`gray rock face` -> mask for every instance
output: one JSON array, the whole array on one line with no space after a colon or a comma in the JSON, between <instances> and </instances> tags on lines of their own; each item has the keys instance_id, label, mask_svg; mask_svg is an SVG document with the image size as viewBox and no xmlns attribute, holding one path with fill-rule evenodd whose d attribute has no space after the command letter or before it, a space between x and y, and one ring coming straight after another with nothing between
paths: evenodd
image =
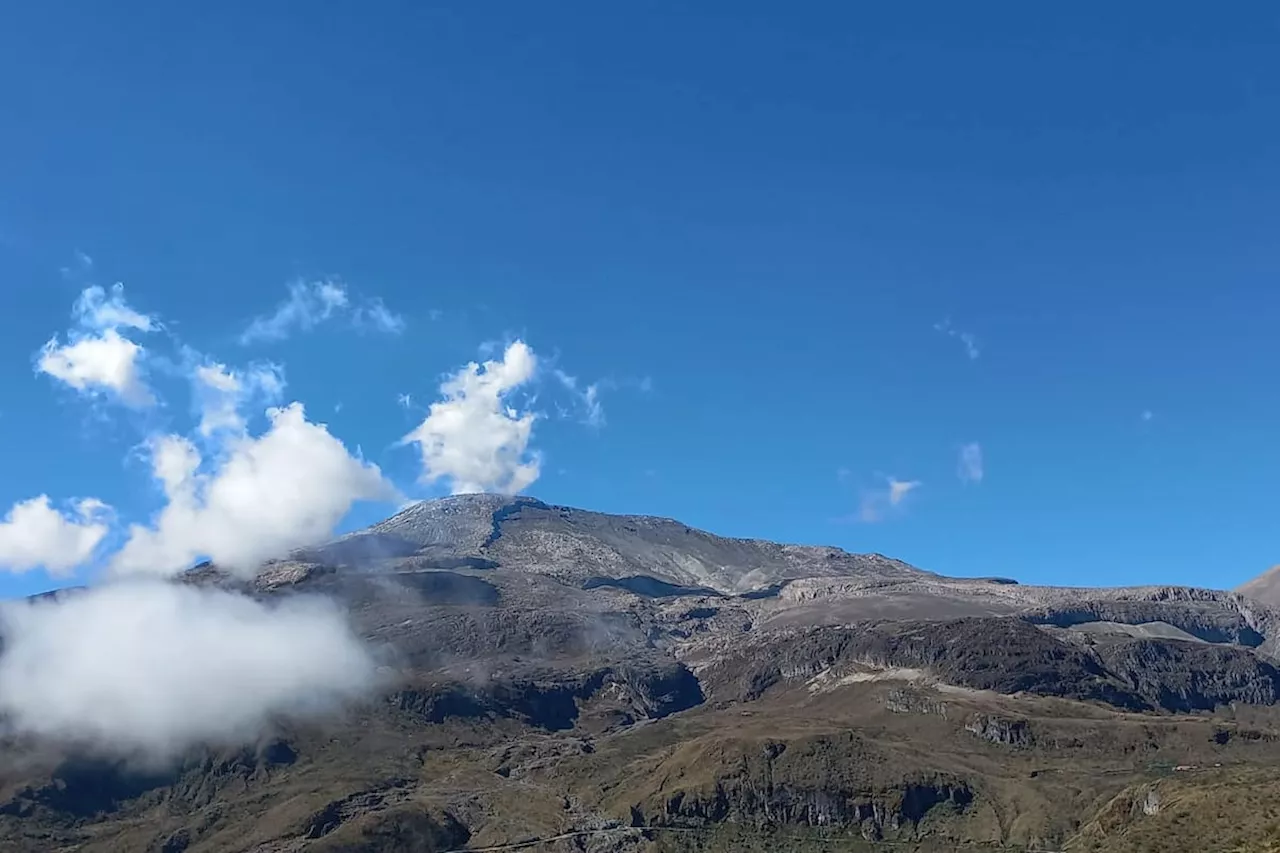
<instances>
[{"instance_id":1,"label":"gray rock face","mask_svg":"<svg viewBox=\"0 0 1280 853\"><path fill-rule=\"evenodd\" d=\"M546 731L563 731L586 725L586 716L595 718L590 728L605 729L649 719L659 719L702 703L704 698L697 680L687 669L673 662L654 661L592 668L574 675L564 672L545 672L542 678L518 677L492 680L482 684L449 681L403 688L394 692L388 701L400 711L425 723L440 723L450 719L485 720L512 719Z\"/></svg>"},{"instance_id":2,"label":"gray rock face","mask_svg":"<svg viewBox=\"0 0 1280 853\"><path fill-rule=\"evenodd\" d=\"M754 701L777 685L824 676L839 679L864 668L928 673L943 683L1003 694L1027 693L1103 703L1124 710L1182 712L1211 709L1233 703L1272 705L1280 698L1280 671L1245 648L1182 641L1120 639L1103 644L1087 645L1055 637L1017 618L976 618L937 622L888 622L763 634L723 654L699 673L714 698Z\"/></svg>"},{"instance_id":3,"label":"gray rock face","mask_svg":"<svg viewBox=\"0 0 1280 853\"><path fill-rule=\"evenodd\" d=\"M359 548L351 543L368 542L370 551L395 549L411 543L420 562L470 559L547 575L578 584L597 578L618 580L646 577L681 587L702 588L726 594L746 593L791 579L821 576L875 578L928 576L902 562L875 555L853 555L836 548L779 544L760 540L732 539L697 530L674 520L644 516L611 515L546 504L533 498L508 498L490 495L466 495L422 502L356 536L341 541L330 547Z\"/></svg>"},{"instance_id":4,"label":"gray rock face","mask_svg":"<svg viewBox=\"0 0 1280 853\"><path fill-rule=\"evenodd\" d=\"M795 827L856 828L866 840L904 840L914 838L919 823L936 810L962 814L975 800L975 792L960 780L940 776L912 779L896 786L877 788L860 776L855 757L864 759L858 738L822 738L788 747L780 743L766 743L757 752L737 756L726 764L731 768L714 786L699 790L683 790L633 806L632 821L635 826L658 825L690 828L728 822L743 825L786 825Z\"/></svg>"},{"instance_id":5,"label":"gray rock face","mask_svg":"<svg viewBox=\"0 0 1280 853\"><path fill-rule=\"evenodd\" d=\"M1280 606L1280 565L1277 565L1258 576L1237 587L1234 591L1272 606Z\"/></svg>"},{"instance_id":6,"label":"gray rock face","mask_svg":"<svg viewBox=\"0 0 1280 853\"><path fill-rule=\"evenodd\" d=\"M1140 639L1097 646L1095 653L1106 670L1156 707L1175 712L1206 710L1235 702L1257 705L1272 705L1280 698L1280 670L1239 648L1178 641Z\"/></svg>"},{"instance_id":7,"label":"gray rock face","mask_svg":"<svg viewBox=\"0 0 1280 853\"><path fill-rule=\"evenodd\" d=\"M1027 613L1025 618L1032 623L1068 627L1097 622L1109 622L1132 625L1165 623L1207 643L1223 643L1254 647L1260 646L1266 639L1241 611L1224 608L1219 601L1139 601L1087 600L1072 605L1043 607Z\"/></svg>"},{"instance_id":8,"label":"gray rock face","mask_svg":"<svg viewBox=\"0 0 1280 853\"><path fill-rule=\"evenodd\" d=\"M964 725L965 730L982 739L995 744L1020 747L1029 745L1035 741L1028 721L1011 719L991 714L975 714Z\"/></svg>"},{"instance_id":9,"label":"gray rock face","mask_svg":"<svg viewBox=\"0 0 1280 853\"><path fill-rule=\"evenodd\" d=\"M945 718L948 714L948 707L946 703L933 696L930 692L899 688L888 691L883 699L884 707L892 713L909 714L937 715Z\"/></svg>"}]
</instances>

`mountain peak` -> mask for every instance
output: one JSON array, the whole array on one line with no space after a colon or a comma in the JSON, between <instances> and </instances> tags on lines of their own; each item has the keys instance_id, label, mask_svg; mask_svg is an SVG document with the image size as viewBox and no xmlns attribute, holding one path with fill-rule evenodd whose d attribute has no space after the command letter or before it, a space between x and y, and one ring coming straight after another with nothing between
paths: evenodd
<instances>
[{"instance_id":1,"label":"mountain peak","mask_svg":"<svg viewBox=\"0 0 1280 853\"><path fill-rule=\"evenodd\" d=\"M462 561L495 565L552 576L576 584L618 580L643 576L676 586L709 589L722 594L740 594L807 577L900 578L925 574L903 563L877 555L854 555L835 547L782 544L767 541L721 537L672 519L640 515L616 515L545 503L535 497L488 494L464 494L418 502L380 523L315 550L318 558L346 562L396 558L421 566L456 566Z\"/></svg>"}]
</instances>

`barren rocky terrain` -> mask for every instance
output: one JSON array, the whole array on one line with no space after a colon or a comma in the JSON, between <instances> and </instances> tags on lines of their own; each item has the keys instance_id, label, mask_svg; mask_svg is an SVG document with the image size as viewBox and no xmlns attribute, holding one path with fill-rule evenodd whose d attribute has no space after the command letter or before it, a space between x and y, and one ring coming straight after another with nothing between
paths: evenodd
<instances>
[{"instance_id":1,"label":"barren rocky terrain","mask_svg":"<svg viewBox=\"0 0 1280 853\"><path fill-rule=\"evenodd\" d=\"M45 743L8 743L0 786L0 845L13 851L360 851L657 851L816 850L1223 851L1280 850L1280 611L1247 593L1184 588L1074 589L1024 586L1009 578L959 579L938 576L884 556L715 536L668 519L607 515L520 499L474 494L418 504L374 527L269 565L247 590L267 598L320 593L341 602L360 633L386 660L385 689L323 721L281 720L254 744L194 750L171 766L141 768ZM237 586L215 566L202 566L181 579L192 584Z\"/></svg>"}]
</instances>

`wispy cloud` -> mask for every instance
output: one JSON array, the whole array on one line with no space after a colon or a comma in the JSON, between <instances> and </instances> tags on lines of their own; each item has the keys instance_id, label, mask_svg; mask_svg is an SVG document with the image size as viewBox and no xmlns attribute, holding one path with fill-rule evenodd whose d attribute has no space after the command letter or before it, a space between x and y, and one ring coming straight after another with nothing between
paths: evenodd
<instances>
[{"instance_id":1,"label":"wispy cloud","mask_svg":"<svg viewBox=\"0 0 1280 853\"><path fill-rule=\"evenodd\" d=\"M313 282L297 281L288 285L288 297L278 305L273 313L254 318L241 336L241 344L247 344L259 341L274 341L286 338L295 330L308 331L333 316L336 312L346 308L349 303L346 286L337 280L322 280Z\"/></svg>"},{"instance_id":2,"label":"wispy cloud","mask_svg":"<svg viewBox=\"0 0 1280 853\"><path fill-rule=\"evenodd\" d=\"M957 473L961 481L965 483L980 483L984 476L984 462L982 448L978 442L964 444L960 449Z\"/></svg>"},{"instance_id":3,"label":"wispy cloud","mask_svg":"<svg viewBox=\"0 0 1280 853\"><path fill-rule=\"evenodd\" d=\"M883 485L873 488L863 490L856 519L864 523L874 523L885 520L889 515L903 510L909 495L923 484L917 480L900 480L893 476L884 477Z\"/></svg>"},{"instance_id":4,"label":"wispy cloud","mask_svg":"<svg viewBox=\"0 0 1280 853\"><path fill-rule=\"evenodd\" d=\"M271 313L254 318L239 338L242 344L284 340L296 331L309 331L332 318L346 316L355 328L393 334L401 333L405 326L404 318L388 309L381 299L357 297L354 301L346 284L337 279L330 278L313 281L295 281L288 286L288 297Z\"/></svg>"},{"instance_id":5,"label":"wispy cloud","mask_svg":"<svg viewBox=\"0 0 1280 853\"><path fill-rule=\"evenodd\" d=\"M388 309L380 298L372 298L362 305L356 307L353 313L353 321L358 328L371 330L388 334L398 334L404 331L406 322L403 316L394 313Z\"/></svg>"},{"instance_id":6,"label":"wispy cloud","mask_svg":"<svg viewBox=\"0 0 1280 853\"><path fill-rule=\"evenodd\" d=\"M209 437L220 432L242 433L247 425L243 410L252 402L265 405L278 403L286 385L282 366L272 363L257 363L244 370L234 370L217 361L197 365L193 373L194 394L200 414L200 422L197 429L202 436Z\"/></svg>"},{"instance_id":7,"label":"wispy cloud","mask_svg":"<svg viewBox=\"0 0 1280 853\"><path fill-rule=\"evenodd\" d=\"M596 382L580 388L577 378L558 368L553 371L553 376L575 397L575 406L581 413L582 422L589 426L599 428L605 424L605 416L602 404L599 396L602 385L608 382Z\"/></svg>"},{"instance_id":8,"label":"wispy cloud","mask_svg":"<svg viewBox=\"0 0 1280 853\"><path fill-rule=\"evenodd\" d=\"M921 481L900 481L891 477L888 479L889 493L889 502L891 506L898 506L907 496L911 492L921 485Z\"/></svg>"},{"instance_id":9,"label":"wispy cloud","mask_svg":"<svg viewBox=\"0 0 1280 853\"><path fill-rule=\"evenodd\" d=\"M127 304L124 297L124 288L122 283L116 283L109 293L100 286L87 287L82 293L73 309L73 313L82 326L95 330L129 328L145 332L154 331L159 325L155 317L141 313Z\"/></svg>"},{"instance_id":10,"label":"wispy cloud","mask_svg":"<svg viewBox=\"0 0 1280 853\"><path fill-rule=\"evenodd\" d=\"M93 258L81 250L74 250L71 263L59 268L60 274L67 280L75 282L82 282L91 276L95 266Z\"/></svg>"},{"instance_id":11,"label":"wispy cloud","mask_svg":"<svg viewBox=\"0 0 1280 853\"><path fill-rule=\"evenodd\" d=\"M968 357L972 360L978 359L981 353L978 340L975 335L969 332L960 330L953 326L949 317L933 325L934 329L939 332L958 340L963 346Z\"/></svg>"}]
</instances>

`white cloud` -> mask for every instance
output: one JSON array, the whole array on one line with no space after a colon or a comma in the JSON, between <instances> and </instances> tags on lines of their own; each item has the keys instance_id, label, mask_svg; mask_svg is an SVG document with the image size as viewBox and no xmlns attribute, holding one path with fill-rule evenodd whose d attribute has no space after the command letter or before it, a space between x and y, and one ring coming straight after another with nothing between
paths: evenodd
<instances>
[{"instance_id":1,"label":"white cloud","mask_svg":"<svg viewBox=\"0 0 1280 853\"><path fill-rule=\"evenodd\" d=\"M279 716L319 712L366 692L375 682L375 665L332 602L300 596L272 605L244 596L139 576L176 574L204 556L245 578L254 574L264 560L328 538L355 500L401 500L377 467L352 454L322 425L309 422L300 403L267 412L271 425L256 438L247 432L245 406L279 398L285 385L280 367L266 363L235 370L184 348L179 368L192 380L202 443L177 435L158 436L149 443L152 472L167 501L148 525L130 525L124 546L109 561L112 584L34 602L0 603L0 733L69 740L128 757L166 757L194 744L249 740ZM160 330L158 321L127 306L120 286L85 289L74 308L75 322L64 343L54 337L39 355L38 368L83 393L111 393L134 406L156 402L143 377L145 350L126 333ZM0 570L67 573L97 555L114 523L107 505L89 498L60 513L43 495L15 505L0 523ZM350 307L341 286L323 282L307 290L307 312L269 319L263 329L290 328ZM374 313L365 322L384 329L392 315Z\"/></svg>"},{"instance_id":2,"label":"white cloud","mask_svg":"<svg viewBox=\"0 0 1280 853\"><path fill-rule=\"evenodd\" d=\"M921 485L920 481L900 481L890 477L888 481L889 492L888 493L890 506L898 506L906 497L909 493Z\"/></svg>"},{"instance_id":3,"label":"white cloud","mask_svg":"<svg viewBox=\"0 0 1280 853\"><path fill-rule=\"evenodd\" d=\"M202 460L198 449L187 439L174 435L159 437L151 443L151 458L153 474L162 486L167 497L178 492L195 477Z\"/></svg>"},{"instance_id":4,"label":"white cloud","mask_svg":"<svg viewBox=\"0 0 1280 853\"><path fill-rule=\"evenodd\" d=\"M244 371L231 370L221 363L214 362L197 366L193 374L195 393L201 417L198 430L201 435L208 437L220 432L243 432L246 426L242 410L245 405L254 400L265 404L277 402L285 387L282 367L268 363L254 365Z\"/></svg>"},{"instance_id":5,"label":"white cloud","mask_svg":"<svg viewBox=\"0 0 1280 853\"><path fill-rule=\"evenodd\" d=\"M508 345L501 360L488 360L481 365L472 361L441 384L442 399L432 404L424 421L401 441L418 444L423 464L422 481L429 483L447 479L454 494L486 491L517 493L530 486L540 475L540 458L527 450L536 415L520 411L509 402L512 392L529 382L536 372L537 359L532 349L520 340Z\"/></svg>"},{"instance_id":6,"label":"white cloud","mask_svg":"<svg viewBox=\"0 0 1280 853\"><path fill-rule=\"evenodd\" d=\"M241 385L237 377L222 364L217 363L202 365L196 368L196 379L211 389L226 393L235 393L240 390Z\"/></svg>"},{"instance_id":7,"label":"white cloud","mask_svg":"<svg viewBox=\"0 0 1280 853\"><path fill-rule=\"evenodd\" d=\"M967 483L980 483L984 476L984 467L983 454L980 444L975 441L961 446L957 471L960 481Z\"/></svg>"},{"instance_id":8,"label":"white cloud","mask_svg":"<svg viewBox=\"0 0 1280 853\"><path fill-rule=\"evenodd\" d=\"M552 374L574 395L577 405L582 410L582 422L593 427L602 427L605 422L605 416L599 394L601 383L593 383L580 390L577 378L559 369L555 369Z\"/></svg>"},{"instance_id":9,"label":"white cloud","mask_svg":"<svg viewBox=\"0 0 1280 853\"><path fill-rule=\"evenodd\" d=\"M604 413L598 397L599 385L591 384L583 391L583 400L587 413L585 421L589 426L602 426L604 422Z\"/></svg>"},{"instance_id":10,"label":"white cloud","mask_svg":"<svg viewBox=\"0 0 1280 853\"><path fill-rule=\"evenodd\" d=\"M201 472L202 456L188 439L171 435L153 441L151 449L152 469L168 501L149 527L132 524L126 544L111 560L114 574L148 573L174 574L204 557L241 576L252 576L265 560L326 539L356 500L398 500L397 491L385 480L377 466L352 456L324 426L308 421L300 402L268 411L271 426L260 437L231 436L213 472Z\"/></svg>"},{"instance_id":11,"label":"white cloud","mask_svg":"<svg viewBox=\"0 0 1280 853\"><path fill-rule=\"evenodd\" d=\"M153 331L159 326L155 318L141 313L132 308L125 302L123 283L117 283L111 288L110 296L101 286L90 286L83 291L74 308L73 312L80 324L88 328L98 330L130 328L145 332Z\"/></svg>"},{"instance_id":12,"label":"white cloud","mask_svg":"<svg viewBox=\"0 0 1280 853\"><path fill-rule=\"evenodd\" d=\"M298 595L271 605L240 595L154 580L110 584L45 600L0 604L5 650L0 659L0 712L8 728L21 734L70 741L122 756L162 760L196 744L220 745L254 739L278 715L307 715L332 709L337 703L362 696L376 684L376 668L371 656L330 601Z\"/></svg>"},{"instance_id":13,"label":"white cloud","mask_svg":"<svg viewBox=\"0 0 1280 853\"><path fill-rule=\"evenodd\" d=\"M858 520L867 523L874 523L883 520L891 513L901 511L908 496L923 484L917 480L904 481L890 476L885 478L885 484L881 487L863 490L857 516Z\"/></svg>"},{"instance_id":14,"label":"white cloud","mask_svg":"<svg viewBox=\"0 0 1280 853\"><path fill-rule=\"evenodd\" d=\"M358 328L367 328L390 334L398 334L404 331L406 321L402 316L394 313L387 308L381 299L374 298L368 300L362 305L356 308L353 316L353 320Z\"/></svg>"},{"instance_id":15,"label":"white cloud","mask_svg":"<svg viewBox=\"0 0 1280 853\"><path fill-rule=\"evenodd\" d=\"M236 375L220 363L198 366L195 372L196 396L200 401L201 419L197 430L204 436L209 436L220 430L243 430L245 425L243 417L239 414L239 400L242 393L242 382Z\"/></svg>"},{"instance_id":16,"label":"white cloud","mask_svg":"<svg viewBox=\"0 0 1280 853\"><path fill-rule=\"evenodd\" d=\"M64 278L75 281L81 281L93 272L94 266L93 258L81 250L74 250L72 263L59 268L60 273Z\"/></svg>"},{"instance_id":17,"label":"white cloud","mask_svg":"<svg viewBox=\"0 0 1280 853\"><path fill-rule=\"evenodd\" d=\"M951 320L948 318L934 324L934 329L960 341L963 345L967 355L972 361L980 358L980 349L978 340L974 334L956 329L952 325Z\"/></svg>"},{"instance_id":18,"label":"white cloud","mask_svg":"<svg viewBox=\"0 0 1280 853\"><path fill-rule=\"evenodd\" d=\"M109 329L100 336L79 338L75 343L60 345L56 336L48 341L42 351L38 364L39 370L84 393L95 393L106 389L114 392L122 402L134 407L145 407L155 403L155 398L142 377L140 365L143 347L121 336L113 329Z\"/></svg>"},{"instance_id":19,"label":"white cloud","mask_svg":"<svg viewBox=\"0 0 1280 853\"><path fill-rule=\"evenodd\" d=\"M285 339L295 331L307 331L338 315L347 315L351 323L358 328L398 334L406 327L404 318L388 309L380 298L366 298L354 306L346 285L335 278L311 282L297 281L288 286L288 296L273 313L255 318L241 335L241 344L247 344L259 341L275 341Z\"/></svg>"},{"instance_id":20,"label":"white cloud","mask_svg":"<svg viewBox=\"0 0 1280 853\"><path fill-rule=\"evenodd\" d=\"M108 532L109 507L96 499L90 498L76 502L74 514L63 513L53 508L47 495L40 496L14 504L0 523L0 569L21 573L41 567L54 576L67 575L90 558Z\"/></svg>"},{"instance_id":21,"label":"white cloud","mask_svg":"<svg viewBox=\"0 0 1280 853\"><path fill-rule=\"evenodd\" d=\"M272 314L255 318L241 336L241 343L247 344L256 341L270 341L284 339L296 329L305 331L330 318L335 312L347 308L349 301L345 285L335 280L322 280L313 282L295 281L288 286L288 298L280 304Z\"/></svg>"},{"instance_id":22,"label":"white cloud","mask_svg":"<svg viewBox=\"0 0 1280 853\"><path fill-rule=\"evenodd\" d=\"M347 307L349 303L345 285L333 280L314 283L312 287L315 296L321 304L326 316L333 311Z\"/></svg>"},{"instance_id":23,"label":"white cloud","mask_svg":"<svg viewBox=\"0 0 1280 853\"><path fill-rule=\"evenodd\" d=\"M143 378L144 347L120 333L121 328L149 332L159 328L156 320L133 309L125 303L122 285L116 284L109 294L99 286L88 287L82 292L73 309L75 326L68 334L64 345L56 334L43 347L36 362L38 370L85 394L113 393L126 405L141 408L154 404L156 399Z\"/></svg>"}]
</instances>

